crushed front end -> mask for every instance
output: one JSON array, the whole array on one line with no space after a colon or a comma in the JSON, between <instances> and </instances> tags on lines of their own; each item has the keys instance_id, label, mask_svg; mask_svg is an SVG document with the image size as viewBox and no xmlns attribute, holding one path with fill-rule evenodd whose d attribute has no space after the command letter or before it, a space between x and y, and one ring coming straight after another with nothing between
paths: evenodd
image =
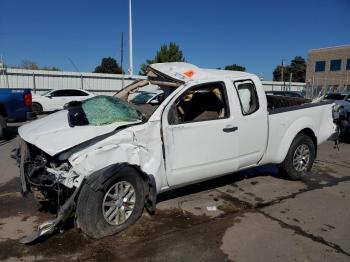
<instances>
[{"instance_id":1,"label":"crushed front end","mask_svg":"<svg viewBox=\"0 0 350 262\"><path fill-rule=\"evenodd\" d=\"M25 196L29 191L33 193L35 198L38 202L54 204L58 207L68 199L74 189L66 186L67 182L66 180L68 176L71 177L70 170L71 167L68 161L60 161L54 157L52 157L36 147L21 140L20 143L20 147L16 149L15 156L20 172L22 192Z\"/></svg>"},{"instance_id":2,"label":"crushed front end","mask_svg":"<svg viewBox=\"0 0 350 262\"><path fill-rule=\"evenodd\" d=\"M22 140L21 139L19 148L14 151L13 157L15 158L20 169L20 175L22 194L26 195L29 193L33 193L35 199L44 206L48 207L52 210L57 210L57 214L56 219L44 222L43 224L39 225L37 230L30 235L23 238L21 242L26 244L34 241L44 234L52 233L57 225L65 220L74 214L76 200L82 181L79 181L79 187L74 187L72 181L80 176L76 175L72 175L69 162L59 160L55 157L52 157L36 147ZM66 184L70 182L70 187Z\"/></svg>"}]
</instances>

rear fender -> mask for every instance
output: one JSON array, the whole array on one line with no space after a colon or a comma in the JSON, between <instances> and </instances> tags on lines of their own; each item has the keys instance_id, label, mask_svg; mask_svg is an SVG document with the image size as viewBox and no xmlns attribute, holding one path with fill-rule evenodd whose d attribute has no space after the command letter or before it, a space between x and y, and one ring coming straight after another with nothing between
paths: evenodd
<instances>
[{"instance_id":1,"label":"rear fender","mask_svg":"<svg viewBox=\"0 0 350 262\"><path fill-rule=\"evenodd\" d=\"M315 138L317 139L316 124L314 120L308 117L302 117L297 120L291 124L289 128L288 128L280 142L279 147L275 152L274 158L275 158L273 162L275 163L279 163L283 162L294 139L301 131L306 130L311 130L313 133ZM314 146L317 146L317 142L316 145Z\"/></svg>"}]
</instances>

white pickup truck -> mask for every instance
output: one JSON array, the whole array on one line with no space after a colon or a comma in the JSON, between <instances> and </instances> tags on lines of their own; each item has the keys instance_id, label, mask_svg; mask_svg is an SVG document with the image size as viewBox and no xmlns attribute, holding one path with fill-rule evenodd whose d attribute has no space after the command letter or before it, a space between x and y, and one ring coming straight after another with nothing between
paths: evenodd
<instances>
[{"instance_id":1,"label":"white pickup truck","mask_svg":"<svg viewBox=\"0 0 350 262\"><path fill-rule=\"evenodd\" d=\"M148 79L137 81L112 97L99 96L74 104L68 108L22 126L19 130L21 145L17 153L23 192L33 192L39 201L60 201L63 205L59 207L57 218L40 225L36 231L22 242L29 242L46 233L52 232L56 225L69 216L74 215L78 227L90 237L99 238L119 232L137 221L145 208L154 213L157 194L175 188L269 163L278 164L283 172L293 179L299 179L308 174L316 156L317 146L327 140L336 130L332 117L332 104L325 102L304 104L281 107L267 101L261 82L257 76L243 72L203 69L187 63L164 63L150 65ZM163 90L166 97L160 105L153 107L153 113L146 116L126 101L129 94L148 84L157 85Z\"/></svg>"}]
</instances>

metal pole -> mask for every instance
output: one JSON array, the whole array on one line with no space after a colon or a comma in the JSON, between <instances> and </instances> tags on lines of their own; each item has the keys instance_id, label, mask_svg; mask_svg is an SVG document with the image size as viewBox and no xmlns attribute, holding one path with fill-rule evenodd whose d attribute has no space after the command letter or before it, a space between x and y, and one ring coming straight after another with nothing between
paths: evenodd
<instances>
[{"instance_id":1,"label":"metal pole","mask_svg":"<svg viewBox=\"0 0 350 262\"><path fill-rule=\"evenodd\" d=\"M33 79L33 89L35 95L36 93L36 83L35 78L35 74L34 71L32 75Z\"/></svg>"},{"instance_id":2,"label":"metal pole","mask_svg":"<svg viewBox=\"0 0 350 262\"><path fill-rule=\"evenodd\" d=\"M121 63L122 79L122 89L124 89L124 79L123 64L123 53L124 55L123 51L123 47L124 43L123 38L123 31L121 34Z\"/></svg>"},{"instance_id":3,"label":"metal pole","mask_svg":"<svg viewBox=\"0 0 350 262\"><path fill-rule=\"evenodd\" d=\"M3 57L1 54L1 61L0 59L1 65L1 71L4 77L4 81L6 81L6 85L8 89L9 87L9 83L8 79L7 68L5 66L4 59L3 61Z\"/></svg>"},{"instance_id":4,"label":"metal pole","mask_svg":"<svg viewBox=\"0 0 350 262\"><path fill-rule=\"evenodd\" d=\"M291 91L291 85L292 77L292 73L290 73L289 84L289 91Z\"/></svg>"},{"instance_id":5,"label":"metal pole","mask_svg":"<svg viewBox=\"0 0 350 262\"><path fill-rule=\"evenodd\" d=\"M83 79L83 75L81 73L81 87L82 91L84 88Z\"/></svg>"},{"instance_id":6,"label":"metal pole","mask_svg":"<svg viewBox=\"0 0 350 262\"><path fill-rule=\"evenodd\" d=\"M281 72L281 82L284 82L284 62L282 58ZM284 85L282 89L284 92Z\"/></svg>"},{"instance_id":7,"label":"metal pole","mask_svg":"<svg viewBox=\"0 0 350 262\"><path fill-rule=\"evenodd\" d=\"M129 73L132 77L133 73L133 54L132 31L132 0L129 0L129 52L130 56L129 67Z\"/></svg>"},{"instance_id":8,"label":"metal pole","mask_svg":"<svg viewBox=\"0 0 350 262\"><path fill-rule=\"evenodd\" d=\"M315 82L315 78L313 75L312 80L312 82L311 95L312 100L314 97L314 90Z\"/></svg>"}]
</instances>

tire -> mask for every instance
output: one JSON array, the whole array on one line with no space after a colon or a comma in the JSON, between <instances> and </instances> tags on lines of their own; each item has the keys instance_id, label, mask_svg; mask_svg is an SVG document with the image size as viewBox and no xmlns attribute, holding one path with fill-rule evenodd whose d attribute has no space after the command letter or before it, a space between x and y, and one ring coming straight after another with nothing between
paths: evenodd
<instances>
[{"instance_id":1,"label":"tire","mask_svg":"<svg viewBox=\"0 0 350 262\"><path fill-rule=\"evenodd\" d=\"M0 139L3 139L5 136L6 127L7 125L6 126L6 121L4 117L0 115Z\"/></svg>"},{"instance_id":2,"label":"tire","mask_svg":"<svg viewBox=\"0 0 350 262\"><path fill-rule=\"evenodd\" d=\"M101 190L95 191L87 184L84 185L79 196L77 205L76 216L76 224L84 233L90 237L98 239L106 236L113 235L121 231L134 224L141 217L144 207L145 197L143 180L135 169L131 167L124 167L104 183ZM123 207L125 206L124 200L127 196L118 200L114 199L115 203L113 205L114 209L112 213L109 213L111 216L117 209L119 212L119 217L117 214L113 221L107 221L108 213L110 207L103 206L103 204L111 203L111 198L107 197L107 193L113 194L115 189L115 185L124 185L126 184L130 184L134 190L135 198L132 212L126 211L124 212L126 220L118 224L110 224L118 221L122 221L122 214L121 209L128 208L133 205ZM121 200L122 207L118 208L116 203ZM127 200L132 202L132 199Z\"/></svg>"},{"instance_id":3,"label":"tire","mask_svg":"<svg viewBox=\"0 0 350 262\"><path fill-rule=\"evenodd\" d=\"M36 102L35 101L32 105L32 111L37 115L41 114L43 112L43 108L42 105Z\"/></svg>"},{"instance_id":4,"label":"tire","mask_svg":"<svg viewBox=\"0 0 350 262\"><path fill-rule=\"evenodd\" d=\"M300 134L295 137L283 162L279 166L281 171L288 176L293 180L299 180L306 176L307 176L313 165L315 159L316 153L316 147L313 141L310 136L304 134Z\"/></svg>"}]
</instances>

